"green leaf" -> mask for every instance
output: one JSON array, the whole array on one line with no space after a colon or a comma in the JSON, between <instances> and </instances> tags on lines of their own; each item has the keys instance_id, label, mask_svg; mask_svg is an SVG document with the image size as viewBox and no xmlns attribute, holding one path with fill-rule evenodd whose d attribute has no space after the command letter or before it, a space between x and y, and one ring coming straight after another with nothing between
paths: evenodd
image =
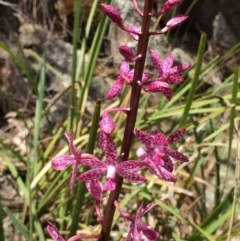
<instances>
[{"instance_id":1,"label":"green leaf","mask_svg":"<svg viewBox=\"0 0 240 241\"><path fill-rule=\"evenodd\" d=\"M5 212L9 217L18 231L22 234L27 241L30 241L31 239L29 230L17 220L11 211L6 207L4 209Z\"/></svg>"}]
</instances>

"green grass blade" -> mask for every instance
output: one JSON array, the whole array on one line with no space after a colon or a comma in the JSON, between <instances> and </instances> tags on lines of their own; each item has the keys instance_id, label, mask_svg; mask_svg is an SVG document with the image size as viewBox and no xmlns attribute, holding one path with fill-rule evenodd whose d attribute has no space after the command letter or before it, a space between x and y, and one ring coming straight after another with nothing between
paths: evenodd
<instances>
[{"instance_id":1,"label":"green grass blade","mask_svg":"<svg viewBox=\"0 0 240 241\"><path fill-rule=\"evenodd\" d=\"M90 61L89 61L85 71L83 79L84 81L83 87L82 87L78 105L78 109L81 110L81 114L84 113L85 107L86 106L82 104L86 101L88 94L89 88L91 83L93 74L96 64L101 45L106 32L108 21L108 19L104 14L99 24L95 34L94 37L90 51L89 56ZM110 4L112 2L110 1L106 1Z\"/></svg>"},{"instance_id":2,"label":"green grass blade","mask_svg":"<svg viewBox=\"0 0 240 241\"><path fill-rule=\"evenodd\" d=\"M187 98L184 111L179 123L179 127L182 127L185 123L187 119L191 105L194 99L195 93L195 92L199 78L199 77L201 70L202 63L205 51L206 41L206 34L204 33L202 33L199 46L196 64L195 67L194 75L191 83L191 87Z\"/></svg>"},{"instance_id":3,"label":"green grass blade","mask_svg":"<svg viewBox=\"0 0 240 241\"><path fill-rule=\"evenodd\" d=\"M48 188L42 197L38 204L37 208L37 212L39 212L44 208L44 204L45 205L52 200L58 195L61 190L61 189L68 178L67 176L64 180L63 176L64 172L61 172L56 175L58 176L55 176L53 181L49 182L50 184Z\"/></svg>"},{"instance_id":4,"label":"green grass blade","mask_svg":"<svg viewBox=\"0 0 240 241\"><path fill-rule=\"evenodd\" d=\"M174 215L174 217L175 217L179 219L184 222L189 224L194 228L200 233L202 237L207 238L208 241L214 241L216 240L203 229L197 225L187 219L183 218L178 212L166 204L162 202L161 203L160 201L159 206L163 208Z\"/></svg>"},{"instance_id":5,"label":"green grass blade","mask_svg":"<svg viewBox=\"0 0 240 241\"><path fill-rule=\"evenodd\" d=\"M16 228L27 241L30 241L31 240L29 230L17 220L13 214L9 209L5 207L4 210L4 211L8 216L11 220Z\"/></svg>"},{"instance_id":6,"label":"green grass blade","mask_svg":"<svg viewBox=\"0 0 240 241\"><path fill-rule=\"evenodd\" d=\"M36 162L38 158L38 150L40 133L42 116L43 110L43 104L45 85L45 76L46 72L45 69L45 64L44 64L41 66L40 75L38 87L38 95L36 105L35 117L34 126L33 145L33 157L30 175L31 179L30 179L31 181L33 177L35 177L37 170L36 166Z\"/></svg>"},{"instance_id":7,"label":"green grass blade","mask_svg":"<svg viewBox=\"0 0 240 241\"><path fill-rule=\"evenodd\" d=\"M68 130L70 130L73 128L75 112L76 110L76 97L75 86L76 78L77 58L77 53L79 30L80 21L81 5L82 0L76 0L75 5L74 17L73 36L73 43L72 41L73 48L72 61L71 80L71 85L70 100L69 119L68 126Z\"/></svg>"},{"instance_id":8,"label":"green grass blade","mask_svg":"<svg viewBox=\"0 0 240 241\"><path fill-rule=\"evenodd\" d=\"M3 219L4 218L3 215L3 210L1 200L1 195L0 198L0 240L4 241L5 239L4 234Z\"/></svg>"},{"instance_id":9,"label":"green grass blade","mask_svg":"<svg viewBox=\"0 0 240 241\"><path fill-rule=\"evenodd\" d=\"M200 227L203 229L204 229L209 225L215 220L218 219L219 215L220 215L226 211L232 204L233 200L233 193L234 189L231 189L229 193L228 193L224 199L224 200L221 201L218 206L214 208L207 218L201 223ZM197 236L198 236L197 232L198 231L194 232L193 233L189 239L189 241L195 241Z\"/></svg>"},{"instance_id":10,"label":"green grass blade","mask_svg":"<svg viewBox=\"0 0 240 241\"><path fill-rule=\"evenodd\" d=\"M35 93L37 93L37 88L35 83L34 82L34 76L32 74L24 64L20 58L14 53L13 52L9 47L2 42L0 40L0 47L5 50L5 51L9 53L9 54L17 64L22 70L23 72L27 77L27 78Z\"/></svg>"},{"instance_id":11,"label":"green grass blade","mask_svg":"<svg viewBox=\"0 0 240 241\"><path fill-rule=\"evenodd\" d=\"M74 19L73 32L73 40L72 44L73 48L72 57L71 81L70 91L69 100L70 105L68 113L68 117L67 130L69 131L73 129L75 116L76 114L76 91L75 86L76 78L77 58L77 49L78 45L79 27L80 23L81 5L82 0L76 0L75 3ZM60 218L64 218L66 215L66 210L67 206L61 206L60 211ZM64 203L65 198L64 193L63 193L60 199ZM60 229L63 229L63 227L65 223L63 222L62 221ZM64 177L68 176L68 172L65 172Z\"/></svg>"},{"instance_id":12,"label":"green grass blade","mask_svg":"<svg viewBox=\"0 0 240 241\"><path fill-rule=\"evenodd\" d=\"M33 222L36 232L37 230L38 236L38 240L41 241L45 241L45 238L43 229L40 221L38 217L35 203L35 200L31 203L30 208L32 209L31 213L32 211L33 218ZM33 235L30 236L33 237Z\"/></svg>"},{"instance_id":13,"label":"green grass blade","mask_svg":"<svg viewBox=\"0 0 240 241\"><path fill-rule=\"evenodd\" d=\"M228 222L229 219L232 213L232 204L226 212L225 212L217 219L209 225L203 229L210 234L213 233L218 230L219 226L220 227L227 222Z\"/></svg>"},{"instance_id":14,"label":"green grass blade","mask_svg":"<svg viewBox=\"0 0 240 241\"><path fill-rule=\"evenodd\" d=\"M74 209L72 218L72 222L70 230L70 236L72 236L76 233L78 225L78 220L79 214L81 210L83 202L85 197L86 189L85 184L84 182L80 182L78 187L78 191L76 199L76 203ZM96 103L96 104L93 116L91 129L90 130L89 141L88 143L86 152L92 154L95 146L96 141L97 131L98 129L100 116L101 104L100 100L99 99ZM86 166L84 169L83 167L83 172L87 170Z\"/></svg>"},{"instance_id":15,"label":"green grass blade","mask_svg":"<svg viewBox=\"0 0 240 241\"><path fill-rule=\"evenodd\" d=\"M28 194L27 188L19 174L17 169L16 167L9 156L8 156L4 150L2 150L0 151L1 155L6 163L8 167L8 169L9 169L12 176L18 185L19 188L23 193L26 198Z\"/></svg>"},{"instance_id":16,"label":"green grass blade","mask_svg":"<svg viewBox=\"0 0 240 241\"><path fill-rule=\"evenodd\" d=\"M81 43L81 55L79 59L77 68L76 73L76 78L79 79L80 77L81 70L84 70L84 60L86 52L87 42L91 28L95 12L98 4L98 0L94 0L92 3L90 12L87 21L84 36ZM81 113L80 114L79 111L76 114L76 123L79 123L79 121ZM80 130L78 130L78 126L76 126L76 130L75 135L76 136L80 134Z\"/></svg>"},{"instance_id":17,"label":"green grass blade","mask_svg":"<svg viewBox=\"0 0 240 241\"><path fill-rule=\"evenodd\" d=\"M234 128L234 124L236 112L237 101L238 85L239 71L239 67L235 67L234 72L233 82L232 91L232 101L233 107L231 108L230 117L229 137L228 155L228 165L230 165L231 159L230 161L231 153L232 143Z\"/></svg>"}]
</instances>

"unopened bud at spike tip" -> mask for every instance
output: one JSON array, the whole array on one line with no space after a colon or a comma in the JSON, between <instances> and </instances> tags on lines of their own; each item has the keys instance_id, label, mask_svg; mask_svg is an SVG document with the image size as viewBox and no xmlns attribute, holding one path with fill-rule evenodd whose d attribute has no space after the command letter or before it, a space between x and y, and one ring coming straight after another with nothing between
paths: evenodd
<instances>
[{"instance_id":1,"label":"unopened bud at spike tip","mask_svg":"<svg viewBox=\"0 0 240 241\"><path fill-rule=\"evenodd\" d=\"M120 24L122 24L122 19L119 13L115 8L110 5L103 3L100 4L100 5L105 14L115 23L119 25Z\"/></svg>"},{"instance_id":2,"label":"unopened bud at spike tip","mask_svg":"<svg viewBox=\"0 0 240 241\"><path fill-rule=\"evenodd\" d=\"M171 10L175 7L176 7L182 3L184 1L182 0L168 0L163 6L161 13L162 12L166 12Z\"/></svg>"}]
</instances>

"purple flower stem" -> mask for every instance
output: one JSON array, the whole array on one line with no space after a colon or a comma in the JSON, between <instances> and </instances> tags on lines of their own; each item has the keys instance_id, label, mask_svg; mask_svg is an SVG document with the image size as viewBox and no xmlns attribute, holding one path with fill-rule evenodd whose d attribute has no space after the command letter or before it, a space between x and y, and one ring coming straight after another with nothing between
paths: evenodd
<instances>
[{"instance_id":1,"label":"purple flower stem","mask_svg":"<svg viewBox=\"0 0 240 241\"><path fill-rule=\"evenodd\" d=\"M132 84L132 89L130 103L130 110L127 114L126 127L125 125L124 135L122 143L121 153L124 153L124 155L120 155L119 162L122 162L128 160L129 153L130 151L133 134L133 132L135 125L139 103L141 88L137 83L137 81L142 79L142 74L143 74L148 44L149 36L149 29L151 18L149 14L152 10L154 0L147 0L145 2L143 14L141 35L139 34L138 46L137 51L137 55L141 54L142 57L137 60L135 66L134 76ZM120 176L116 175L116 189L110 193L109 199L108 201L107 208L104 215L104 220L101 234L102 236L98 241L108 241L109 239L113 218L115 210L114 201L118 200L122 185L123 180Z\"/></svg>"}]
</instances>

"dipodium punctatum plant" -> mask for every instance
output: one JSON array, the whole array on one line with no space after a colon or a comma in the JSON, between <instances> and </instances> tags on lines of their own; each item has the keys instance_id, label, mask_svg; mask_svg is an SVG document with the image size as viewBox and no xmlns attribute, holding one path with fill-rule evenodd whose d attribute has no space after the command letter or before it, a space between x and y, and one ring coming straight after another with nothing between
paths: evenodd
<instances>
[{"instance_id":1,"label":"dipodium punctatum plant","mask_svg":"<svg viewBox=\"0 0 240 241\"><path fill-rule=\"evenodd\" d=\"M173 172L173 159L183 162L188 162L188 158L181 153L169 147L181 138L185 132L184 128L178 130L167 136L163 132L155 133L148 132L135 128L141 90L144 92L161 93L168 101L173 97L172 85L181 83L183 80L182 73L190 68L190 63L183 63L173 67L174 57L170 54L163 61L155 50L150 50L151 62L157 73L156 77L151 73L144 71L144 66L147 52L148 40L151 35L163 34L186 20L187 16L183 15L177 16L169 20L164 28L159 31L150 31L150 25L151 17L156 16L160 16L182 3L182 0L167 0L160 10L154 14L152 11L154 0L145 0L144 10L140 10L137 0L132 0L133 7L142 19L142 26L130 25L132 26L125 26L119 12L113 7L105 3L100 4L103 11L118 27L125 31L136 41L138 41L137 53L134 53L132 49L124 44L119 47L119 51L124 59L120 66L120 70L115 82L111 87L106 94L106 99L112 99L117 97L121 92L125 85L131 85L131 96L129 105L126 107L120 107L107 110L102 114L100 122L99 145L104 154L104 160L101 160L97 157L81 150L77 150L73 142L73 132L65 133L71 154L58 156L52 159L52 167L56 170L62 170L72 165L72 175L70 181L70 189L77 180L85 182L88 191L95 201L95 208L99 221L102 225L102 232L96 235L84 235L79 234L69 238L68 241L97 238L101 241L108 241L110 233L115 209L117 209L121 216L130 222L128 233L125 240L129 241L152 240L157 240L161 235L140 219L156 204L149 204L143 209L143 203L139 204L139 207L135 216L125 213L121 208L119 204L119 195L121 191L123 180L136 184L147 182L147 180L144 176L144 170L148 169L152 172L159 178L169 182L176 182L176 177ZM111 136L115 129L115 125L110 113L122 111L126 116L126 123L121 148L121 152L117 154L117 147ZM141 143L136 155L138 160L128 160L130 150L133 137ZM52 238L56 241L63 241L63 238L57 229L52 223L48 221L47 229ZM104 197L105 191L109 191L107 208L105 212L101 213L101 203ZM78 174L78 166L86 166L91 168L88 171ZM130 69L129 62L135 63L134 69Z\"/></svg>"}]
</instances>

